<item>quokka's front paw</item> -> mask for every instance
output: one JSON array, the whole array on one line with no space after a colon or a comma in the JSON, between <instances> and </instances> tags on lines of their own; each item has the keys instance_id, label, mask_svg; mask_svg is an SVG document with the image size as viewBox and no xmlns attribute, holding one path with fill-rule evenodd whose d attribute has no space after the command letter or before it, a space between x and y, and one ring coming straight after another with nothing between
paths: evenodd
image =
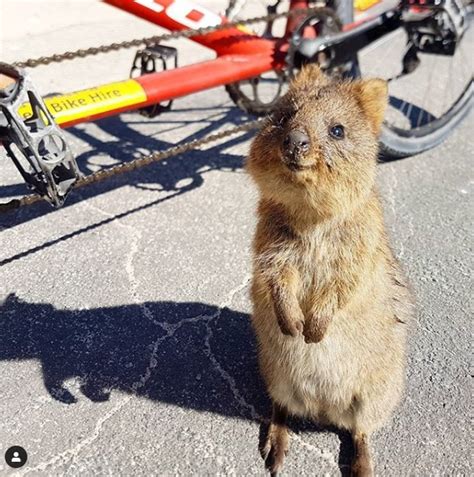
<instances>
[{"instance_id":1,"label":"quokka's front paw","mask_svg":"<svg viewBox=\"0 0 474 477\"><path fill-rule=\"evenodd\" d=\"M283 334L295 337L299 335L303 332L304 326L304 320L303 316L290 319L289 317L285 317L281 315L277 316L278 324Z\"/></svg>"},{"instance_id":2,"label":"quokka's front paw","mask_svg":"<svg viewBox=\"0 0 474 477\"><path fill-rule=\"evenodd\" d=\"M330 322L330 318L325 316L324 317L318 316L314 316L310 319L304 323L303 335L306 343L318 343L323 340Z\"/></svg>"}]
</instances>

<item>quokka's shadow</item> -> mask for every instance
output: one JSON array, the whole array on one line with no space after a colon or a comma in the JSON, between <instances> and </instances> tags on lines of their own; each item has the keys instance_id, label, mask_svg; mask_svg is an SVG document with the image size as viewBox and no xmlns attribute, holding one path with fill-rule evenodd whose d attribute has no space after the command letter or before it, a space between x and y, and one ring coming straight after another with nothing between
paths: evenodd
<instances>
[{"instance_id":1,"label":"quokka's shadow","mask_svg":"<svg viewBox=\"0 0 474 477\"><path fill-rule=\"evenodd\" d=\"M271 406L258 370L255 342L248 314L197 302L177 302L167 301L80 310L63 310L46 303L30 303L21 301L12 293L0 307L0 360L18 360L35 359L40 362L46 391L56 400L70 406L83 397L95 402L107 401L113 393L122 392L201 411L206 411L236 418L261 421L261 441ZM339 431L292 419L291 428L297 433L310 430L319 432L336 431L341 441L339 465L344 476L351 456L350 441ZM80 386L71 386L71 379ZM255 446L259 438L255 435Z\"/></svg>"},{"instance_id":2,"label":"quokka's shadow","mask_svg":"<svg viewBox=\"0 0 474 477\"><path fill-rule=\"evenodd\" d=\"M132 394L185 407L237 417L252 419L250 407L240 405L228 382L229 378L234 380L235 387L245 400L260 414L268 414L269 403L258 371L254 339L247 314L202 303L155 302L81 310L62 310L48 304L23 302L14 295L9 295L0 309L0 360L36 359L40 362L45 386L49 394L55 399L66 404L73 404L82 394L92 401L107 401L111 393L119 392ZM80 385L80 390L70 391L72 378Z\"/></svg>"}]
</instances>

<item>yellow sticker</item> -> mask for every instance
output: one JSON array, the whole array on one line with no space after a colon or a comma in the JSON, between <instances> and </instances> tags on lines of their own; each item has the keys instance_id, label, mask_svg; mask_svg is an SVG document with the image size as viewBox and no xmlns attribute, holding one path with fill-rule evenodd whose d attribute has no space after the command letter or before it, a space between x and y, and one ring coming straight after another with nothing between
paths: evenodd
<instances>
[{"instance_id":1,"label":"yellow sticker","mask_svg":"<svg viewBox=\"0 0 474 477\"><path fill-rule=\"evenodd\" d=\"M241 24L240 24L236 26L237 29L244 33L245 33L252 35L256 35L255 31L253 30L249 27L245 25Z\"/></svg>"},{"instance_id":2,"label":"yellow sticker","mask_svg":"<svg viewBox=\"0 0 474 477\"><path fill-rule=\"evenodd\" d=\"M145 92L140 84L134 80L127 80L125 81L112 83L60 96L44 98L44 102L58 124L68 123L80 119L86 119L108 111L118 109L132 105L138 105L146 101L147 97ZM30 104L26 103L18 108L18 113L25 118L30 117L32 113Z\"/></svg>"},{"instance_id":3,"label":"yellow sticker","mask_svg":"<svg viewBox=\"0 0 474 477\"><path fill-rule=\"evenodd\" d=\"M381 0L355 0L354 3L354 8L359 11L364 11L370 8L376 4Z\"/></svg>"}]
</instances>

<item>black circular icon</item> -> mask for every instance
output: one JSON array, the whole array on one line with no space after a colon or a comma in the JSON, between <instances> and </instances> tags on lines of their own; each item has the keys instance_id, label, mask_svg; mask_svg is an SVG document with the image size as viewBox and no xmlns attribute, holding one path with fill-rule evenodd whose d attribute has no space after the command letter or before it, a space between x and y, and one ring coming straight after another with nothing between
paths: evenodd
<instances>
[{"instance_id":1,"label":"black circular icon","mask_svg":"<svg viewBox=\"0 0 474 477\"><path fill-rule=\"evenodd\" d=\"M5 460L8 465L13 468L18 468L23 466L27 461L27 452L23 447L19 446L13 446L6 450L5 456Z\"/></svg>"}]
</instances>

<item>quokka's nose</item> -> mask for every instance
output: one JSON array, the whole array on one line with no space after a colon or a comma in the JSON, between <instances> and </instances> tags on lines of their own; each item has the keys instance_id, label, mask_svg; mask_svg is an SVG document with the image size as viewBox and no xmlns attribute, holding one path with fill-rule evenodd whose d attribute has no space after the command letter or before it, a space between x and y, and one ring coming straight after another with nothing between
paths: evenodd
<instances>
[{"instance_id":1,"label":"quokka's nose","mask_svg":"<svg viewBox=\"0 0 474 477\"><path fill-rule=\"evenodd\" d=\"M304 152L308 150L309 146L310 140L307 134L299 130L294 130L289 133L285 139L283 144L285 149L285 152L290 155L294 155L296 153Z\"/></svg>"}]
</instances>

